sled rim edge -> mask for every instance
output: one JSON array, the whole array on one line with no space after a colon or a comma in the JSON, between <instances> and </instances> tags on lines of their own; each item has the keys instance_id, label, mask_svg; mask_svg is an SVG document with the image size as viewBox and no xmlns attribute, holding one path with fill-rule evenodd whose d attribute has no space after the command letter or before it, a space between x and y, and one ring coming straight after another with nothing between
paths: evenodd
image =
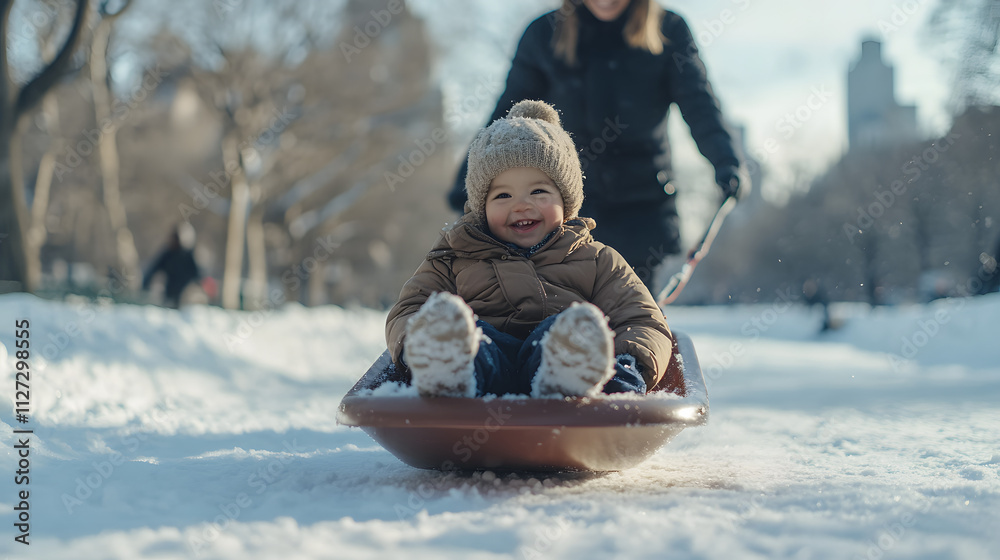
<instances>
[{"instance_id":1,"label":"sled rim edge","mask_svg":"<svg viewBox=\"0 0 1000 560\"><path fill-rule=\"evenodd\" d=\"M649 426L672 424L688 427L702 425L708 421L709 404L705 382L693 344L688 336L682 333L674 333L684 382L684 396L660 397L656 395L671 394L666 390L652 392L650 397L568 397L563 399L422 397L404 396L371 396L357 394L390 380L386 372L391 361L388 352L383 353L341 401L337 416L338 424L356 427L401 427L424 428L441 427L475 429L486 425L495 430L514 430L527 427L560 429L565 428ZM509 414L510 422L503 421Z\"/></svg>"}]
</instances>

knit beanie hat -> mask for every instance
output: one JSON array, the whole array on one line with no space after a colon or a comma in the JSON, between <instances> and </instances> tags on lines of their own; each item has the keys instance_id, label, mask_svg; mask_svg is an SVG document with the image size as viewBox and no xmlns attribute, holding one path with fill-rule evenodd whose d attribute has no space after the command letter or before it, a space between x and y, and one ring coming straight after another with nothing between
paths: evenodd
<instances>
[{"instance_id":1,"label":"knit beanie hat","mask_svg":"<svg viewBox=\"0 0 1000 560\"><path fill-rule=\"evenodd\" d=\"M471 145L468 157L468 169L465 186L468 197L466 212L471 212L480 224L486 224L486 201L491 181L507 169L519 167L533 167L542 171L552 179L561 193L564 209L564 220L576 218L584 197L582 171L575 144L566 131L562 128L558 114L552 106L542 101L524 100L515 104L504 118L498 119L480 132Z\"/></svg>"}]
</instances>

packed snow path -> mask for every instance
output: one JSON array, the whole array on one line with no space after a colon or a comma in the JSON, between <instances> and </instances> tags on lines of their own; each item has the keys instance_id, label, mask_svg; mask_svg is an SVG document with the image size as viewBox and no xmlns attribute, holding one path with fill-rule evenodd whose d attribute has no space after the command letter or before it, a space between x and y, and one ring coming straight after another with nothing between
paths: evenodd
<instances>
[{"instance_id":1,"label":"packed snow path","mask_svg":"<svg viewBox=\"0 0 1000 560\"><path fill-rule=\"evenodd\" d=\"M31 408L27 424L14 421L14 355L2 359L3 482L0 486L0 557L97 559L444 558L961 558L1000 558L1000 364L995 336L1000 326L1000 296L942 301L926 306L886 309L848 308L845 328L818 336L819 313L782 303L749 307L669 309L670 325L693 336L709 385L712 413L707 427L687 430L639 467L617 474L549 476L457 475L415 470L400 463L360 431L335 425L338 401L383 349L384 313L362 310L286 308L257 314L196 307L177 312L148 307L55 303L21 295L0 296L0 340L10 353L15 344L14 320L29 319L32 348ZM19 436L13 429L31 429L29 485L15 485ZM29 546L17 542L18 490L30 489Z\"/></svg>"}]
</instances>

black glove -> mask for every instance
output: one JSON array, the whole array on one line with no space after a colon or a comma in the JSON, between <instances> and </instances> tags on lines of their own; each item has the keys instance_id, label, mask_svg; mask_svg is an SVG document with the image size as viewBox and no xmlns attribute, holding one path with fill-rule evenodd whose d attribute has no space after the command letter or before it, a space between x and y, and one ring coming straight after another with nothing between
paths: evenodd
<instances>
[{"instance_id":1,"label":"black glove","mask_svg":"<svg viewBox=\"0 0 1000 560\"><path fill-rule=\"evenodd\" d=\"M738 199L738 195L740 192L741 181L739 176L737 167L729 166L721 167L716 170L716 181L723 193L724 197L734 197Z\"/></svg>"}]
</instances>

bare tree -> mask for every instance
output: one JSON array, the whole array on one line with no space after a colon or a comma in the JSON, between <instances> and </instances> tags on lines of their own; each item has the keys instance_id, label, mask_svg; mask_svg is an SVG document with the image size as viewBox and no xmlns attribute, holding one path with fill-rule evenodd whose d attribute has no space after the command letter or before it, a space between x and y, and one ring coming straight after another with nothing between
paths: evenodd
<instances>
[{"instance_id":1,"label":"bare tree","mask_svg":"<svg viewBox=\"0 0 1000 560\"><path fill-rule=\"evenodd\" d=\"M126 211L121 199L120 182L120 163L117 141L118 124L111 116L113 98L109 85L107 52L114 23L132 4L131 0L122 0L116 10L109 8L109 0L102 0L98 10L101 18L94 30L89 59L90 81L94 102L95 118L100 134L97 147L104 204L114 238L118 261L122 277L127 284L131 284L133 279L141 282L138 256L133 235L128 225Z\"/></svg>"},{"instance_id":2,"label":"bare tree","mask_svg":"<svg viewBox=\"0 0 1000 560\"><path fill-rule=\"evenodd\" d=\"M35 182L33 199L29 209L30 215L25 242L28 256L26 260L35 269L28 272L30 277L41 278L41 269L40 252L47 239L46 215L48 208L57 155L64 145L61 139L59 103L55 88L46 93L42 103L41 126L49 138L48 146L38 165ZM37 33L39 50L44 60L51 60L59 47L54 33L57 23L56 18L46 18L49 24L47 29L38 28Z\"/></svg>"},{"instance_id":3,"label":"bare tree","mask_svg":"<svg viewBox=\"0 0 1000 560\"><path fill-rule=\"evenodd\" d=\"M60 119L60 110L58 98L51 92L44 98L42 113L44 126L51 139L49 146L40 160L35 182L34 197L30 210L31 215L26 240L27 254L32 256L28 260L36 265L40 265L39 253L47 238L47 230L45 219L49 204L53 176L56 164L56 158L61 148L63 143L59 137ZM40 267L32 273L36 277L40 277Z\"/></svg>"},{"instance_id":4,"label":"bare tree","mask_svg":"<svg viewBox=\"0 0 1000 560\"><path fill-rule=\"evenodd\" d=\"M1000 0L943 0L936 8L928 24L929 38L940 45L951 43L952 48L943 50L949 52L956 70L953 78L952 91L953 113L957 115L972 106L996 105L1000 100L997 95L1000 84Z\"/></svg>"},{"instance_id":5,"label":"bare tree","mask_svg":"<svg viewBox=\"0 0 1000 560\"><path fill-rule=\"evenodd\" d=\"M231 192L222 286L222 305L227 308L239 308L243 274L244 250L249 241L250 256L249 260L251 283L248 300L260 299L266 284L266 261L263 256L262 210L254 210L262 197L261 178L266 176L274 164L274 158L264 158L261 149L261 139L267 132L271 137L280 134L297 115L295 111L279 107L292 85L279 64L252 50L244 49L234 51L217 44L218 53L224 61L222 68L215 71L195 70L193 74L198 84L202 98L211 106L215 106L223 124L222 153L223 165L230 182Z\"/></svg>"},{"instance_id":6,"label":"bare tree","mask_svg":"<svg viewBox=\"0 0 1000 560\"><path fill-rule=\"evenodd\" d=\"M267 264L263 225L264 203L278 190L282 190L296 179L294 175L284 180L274 180L270 176L283 156L291 157L290 144L279 142L280 137L301 115L298 106L301 86L290 72L290 59L313 50L327 33L322 29L323 21L303 21L316 3L282 2L260 2L242 13L215 10L204 18L205 27L197 34L195 49L202 61L192 72L204 103L215 109L223 125L221 148L223 164L231 189L221 295L223 308L235 308L240 305L241 295L246 307L262 305L267 285ZM293 37L290 41L275 41L267 51L247 39L248 32L266 26L272 34ZM243 286L244 259L248 266L248 284ZM308 172L296 168L298 176Z\"/></svg>"},{"instance_id":7,"label":"bare tree","mask_svg":"<svg viewBox=\"0 0 1000 560\"><path fill-rule=\"evenodd\" d=\"M20 147L17 137L23 117L42 100L49 89L53 87L68 65L81 36L89 6L89 0L77 0L72 25L63 46L49 63L23 86L18 88L12 79L6 46L13 0L0 0L0 235L6 236L0 245L0 291L32 291L39 279L33 271L38 270L29 260L26 242L26 232L28 217L20 158Z\"/></svg>"}]
</instances>

